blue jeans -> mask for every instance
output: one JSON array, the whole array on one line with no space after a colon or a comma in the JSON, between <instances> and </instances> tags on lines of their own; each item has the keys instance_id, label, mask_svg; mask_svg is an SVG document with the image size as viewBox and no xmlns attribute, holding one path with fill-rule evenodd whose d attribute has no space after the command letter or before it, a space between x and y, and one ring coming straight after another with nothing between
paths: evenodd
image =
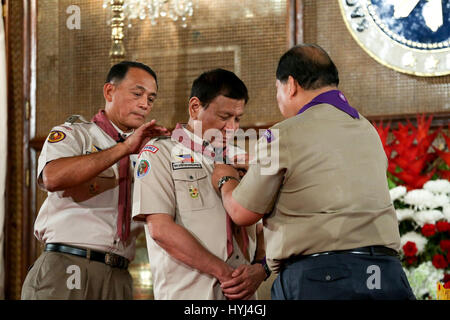
<instances>
[{"instance_id":1,"label":"blue jeans","mask_svg":"<svg viewBox=\"0 0 450 320\"><path fill-rule=\"evenodd\" d=\"M273 300L355 300L370 299L393 300L415 299L414 295L398 258L386 255L362 255L347 253L340 253L313 257L303 257L295 261L286 263L282 268L272 287L271 294Z\"/></svg>"}]
</instances>

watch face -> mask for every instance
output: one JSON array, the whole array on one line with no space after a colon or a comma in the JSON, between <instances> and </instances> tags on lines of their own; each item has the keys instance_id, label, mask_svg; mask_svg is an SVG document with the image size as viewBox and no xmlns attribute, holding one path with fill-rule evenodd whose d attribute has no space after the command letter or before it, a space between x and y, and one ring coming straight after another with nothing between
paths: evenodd
<instances>
[{"instance_id":1,"label":"watch face","mask_svg":"<svg viewBox=\"0 0 450 320\"><path fill-rule=\"evenodd\" d=\"M380 63L397 71L422 76L436 76L450 74L450 0L339 0L342 15L349 31L360 46L372 57Z\"/></svg>"}]
</instances>

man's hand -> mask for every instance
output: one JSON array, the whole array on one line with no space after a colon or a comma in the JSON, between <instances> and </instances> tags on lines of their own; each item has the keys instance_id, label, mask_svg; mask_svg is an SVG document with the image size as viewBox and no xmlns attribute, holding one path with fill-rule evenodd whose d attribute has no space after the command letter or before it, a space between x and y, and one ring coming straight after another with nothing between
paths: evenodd
<instances>
[{"instance_id":1,"label":"man's hand","mask_svg":"<svg viewBox=\"0 0 450 320\"><path fill-rule=\"evenodd\" d=\"M164 127L156 125L156 120L153 119L149 122L142 125L137 129L135 131L132 135L127 138L124 142L128 149L130 154L134 154L139 152L145 145L149 140L155 137L160 136L169 136L170 132Z\"/></svg>"},{"instance_id":2,"label":"man's hand","mask_svg":"<svg viewBox=\"0 0 450 320\"><path fill-rule=\"evenodd\" d=\"M216 277L217 279L220 283L221 284L225 283L233 279L233 277L232 275L234 271L234 269L230 266L224 262L223 267L220 272L221 273L216 274Z\"/></svg>"},{"instance_id":3,"label":"man's hand","mask_svg":"<svg viewBox=\"0 0 450 320\"><path fill-rule=\"evenodd\" d=\"M258 288L262 281L264 281L266 274L261 264L256 264L252 265L241 265L232 273L233 279L232 279L221 284L221 287L225 296L229 299L232 300L242 299L246 300L251 298L254 294Z\"/></svg>"},{"instance_id":4,"label":"man's hand","mask_svg":"<svg viewBox=\"0 0 450 320\"><path fill-rule=\"evenodd\" d=\"M232 158L232 164L231 164L236 170L237 168L240 178L242 178L248 170L249 166L249 161L250 161L248 152L244 154L240 154L236 155Z\"/></svg>"},{"instance_id":5,"label":"man's hand","mask_svg":"<svg viewBox=\"0 0 450 320\"><path fill-rule=\"evenodd\" d=\"M219 180L224 176L232 176L238 178L236 179L240 179L239 173L236 169L229 165L224 164L216 163L213 171L211 180L213 186L217 193L218 191L219 193L218 187L217 185Z\"/></svg>"}]
</instances>

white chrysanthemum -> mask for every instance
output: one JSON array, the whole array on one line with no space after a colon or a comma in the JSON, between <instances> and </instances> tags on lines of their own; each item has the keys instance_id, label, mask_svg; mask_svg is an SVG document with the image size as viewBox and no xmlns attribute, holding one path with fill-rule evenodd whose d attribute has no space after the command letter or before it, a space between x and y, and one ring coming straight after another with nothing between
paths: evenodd
<instances>
[{"instance_id":1,"label":"white chrysanthemum","mask_svg":"<svg viewBox=\"0 0 450 320\"><path fill-rule=\"evenodd\" d=\"M405 195L407 190L406 187L402 186L398 186L394 188L389 190L390 194L390 195L392 202Z\"/></svg>"},{"instance_id":2,"label":"white chrysanthemum","mask_svg":"<svg viewBox=\"0 0 450 320\"><path fill-rule=\"evenodd\" d=\"M431 180L425 183L423 187L423 189L427 190L434 193L446 193L450 191L450 183L448 180L442 179L438 179L440 180Z\"/></svg>"},{"instance_id":3,"label":"white chrysanthemum","mask_svg":"<svg viewBox=\"0 0 450 320\"><path fill-rule=\"evenodd\" d=\"M439 220L444 218L444 216L441 211L437 210L426 210L424 211L420 211L415 214L414 219L417 223L419 226L423 227L423 225L428 224L434 224Z\"/></svg>"},{"instance_id":4,"label":"white chrysanthemum","mask_svg":"<svg viewBox=\"0 0 450 320\"><path fill-rule=\"evenodd\" d=\"M437 299L436 289L437 287L437 282L441 280L444 274L444 270L440 269L437 269L433 266L431 261L428 261L421 264L417 267L409 270L405 269L408 280L413 292L417 299L421 299L427 294L433 299Z\"/></svg>"},{"instance_id":5,"label":"white chrysanthemum","mask_svg":"<svg viewBox=\"0 0 450 320\"><path fill-rule=\"evenodd\" d=\"M442 212L445 219L449 222L450 222L450 204L446 204L448 205L444 205L443 210L443 212Z\"/></svg>"},{"instance_id":6,"label":"white chrysanthemum","mask_svg":"<svg viewBox=\"0 0 450 320\"><path fill-rule=\"evenodd\" d=\"M426 208L430 208L434 207L435 203L434 201L435 197L434 197L433 193L428 190L418 189L414 190L412 190L407 193L404 198L405 203L409 204L420 210L422 210Z\"/></svg>"},{"instance_id":7,"label":"white chrysanthemum","mask_svg":"<svg viewBox=\"0 0 450 320\"><path fill-rule=\"evenodd\" d=\"M414 220L414 215L415 211L411 209L397 209L396 212L397 218L399 222L408 219L410 219Z\"/></svg>"},{"instance_id":8,"label":"white chrysanthemum","mask_svg":"<svg viewBox=\"0 0 450 320\"><path fill-rule=\"evenodd\" d=\"M435 194L434 199L434 204L433 208L442 207L447 204L450 203L450 201L449 197L445 194Z\"/></svg>"},{"instance_id":9,"label":"white chrysanthemum","mask_svg":"<svg viewBox=\"0 0 450 320\"><path fill-rule=\"evenodd\" d=\"M403 246L409 241L413 242L415 243L418 250L418 254L422 253L424 249L427 242L427 239L418 233L413 231L412 231L403 235L400 239L401 250L403 253Z\"/></svg>"}]
</instances>

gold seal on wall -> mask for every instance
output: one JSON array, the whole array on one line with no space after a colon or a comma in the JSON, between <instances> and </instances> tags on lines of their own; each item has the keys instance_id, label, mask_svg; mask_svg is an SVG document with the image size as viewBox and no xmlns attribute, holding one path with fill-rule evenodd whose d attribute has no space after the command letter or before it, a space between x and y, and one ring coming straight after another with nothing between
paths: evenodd
<instances>
[{"instance_id":1,"label":"gold seal on wall","mask_svg":"<svg viewBox=\"0 0 450 320\"><path fill-rule=\"evenodd\" d=\"M365 52L381 64L397 71L418 76L440 76L450 74L450 1L434 0L338 0L343 18L348 29L355 40Z\"/></svg>"}]
</instances>

